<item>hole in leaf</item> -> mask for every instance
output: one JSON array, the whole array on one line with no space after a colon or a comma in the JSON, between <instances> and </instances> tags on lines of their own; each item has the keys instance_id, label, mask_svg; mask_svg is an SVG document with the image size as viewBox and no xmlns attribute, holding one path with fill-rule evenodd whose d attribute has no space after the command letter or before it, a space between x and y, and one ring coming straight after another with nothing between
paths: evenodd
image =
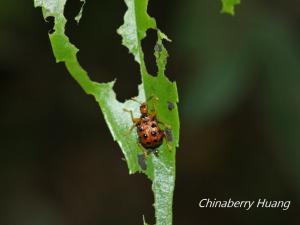
<instances>
[{"instance_id":1,"label":"hole in leaf","mask_svg":"<svg viewBox=\"0 0 300 225\"><path fill-rule=\"evenodd\" d=\"M47 24L49 26L48 31L49 29L48 33L51 34L54 32L54 17L52 16L50 16L46 18Z\"/></svg>"},{"instance_id":2,"label":"hole in leaf","mask_svg":"<svg viewBox=\"0 0 300 225\"><path fill-rule=\"evenodd\" d=\"M116 93L117 97L118 100L122 102L134 96L138 96L138 86L141 82L141 77L138 64L134 61L134 59L132 55L128 53L127 49L119 44L120 48L125 48L123 49L119 49L121 50L118 54L118 62L116 62L116 67L112 66L112 68L116 71L112 73L116 75L117 81L115 84L114 89ZM123 54L120 53L122 50Z\"/></svg>"},{"instance_id":3,"label":"hole in leaf","mask_svg":"<svg viewBox=\"0 0 300 225\"><path fill-rule=\"evenodd\" d=\"M108 1L105 5L98 1L90 1L85 4L82 17L78 25L74 18L78 13L82 4L79 0L67 2L64 14L68 20L66 28L66 34L70 39L71 43L80 49L77 56L82 67L88 72L89 76L93 81L102 82L109 82L117 79L114 88L118 100L122 102L125 100L138 95L138 86L141 82L138 64L134 60L133 56L129 53L127 48L121 45L122 41L121 37L116 33L116 29L123 23L123 15L127 8L123 1ZM102 13L98 13L100 9ZM113 7L114 11L111 10Z\"/></svg>"},{"instance_id":4,"label":"hole in leaf","mask_svg":"<svg viewBox=\"0 0 300 225\"><path fill-rule=\"evenodd\" d=\"M159 27L161 31L166 32L167 25L166 21L169 16L168 15L168 14L164 12L168 12L173 9L170 9L170 1L151 1L150 5L149 3L148 6L148 14L152 17L156 19L157 28L158 27Z\"/></svg>"},{"instance_id":5,"label":"hole in leaf","mask_svg":"<svg viewBox=\"0 0 300 225\"><path fill-rule=\"evenodd\" d=\"M157 73L157 69L156 62L154 54L154 50L157 40L157 34L155 30L151 29L147 31L147 35L142 41L142 45L144 53L144 58L147 70L151 75L156 75Z\"/></svg>"},{"instance_id":6,"label":"hole in leaf","mask_svg":"<svg viewBox=\"0 0 300 225\"><path fill-rule=\"evenodd\" d=\"M78 43L78 37L77 39L79 27L76 21L75 22L75 18L80 10L82 3L80 0L74 0L72 1L67 1L65 7L64 11L64 15L67 20L65 31L66 35L70 38L71 43L75 44L76 46L80 48L81 47L77 45ZM75 37L75 38L72 37L76 36Z\"/></svg>"},{"instance_id":7,"label":"hole in leaf","mask_svg":"<svg viewBox=\"0 0 300 225\"><path fill-rule=\"evenodd\" d=\"M68 19L69 23L71 21L76 23L75 18L78 14L79 13L81 8L83 4L84 3L79 0L75 0L71 1L67 1L65 7L64 12L64 16Z\"/></svg>"}]
</instances>

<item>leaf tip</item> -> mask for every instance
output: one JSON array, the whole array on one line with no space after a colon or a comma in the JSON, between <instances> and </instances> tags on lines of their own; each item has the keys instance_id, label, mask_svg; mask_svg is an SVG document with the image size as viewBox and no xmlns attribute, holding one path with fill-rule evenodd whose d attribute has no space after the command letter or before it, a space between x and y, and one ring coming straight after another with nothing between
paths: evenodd
<instances>
[{"instance_id":1,"label":"leaf tip","mask_svg":"<svg viewBox=\"0 0 300 225\"><path fill-rule=\"evenodd\" d=\"M222 4L223 4L222 8L221 13L226 13L232 16L236 15L235 14L235 6L240 4L240 0L222 0Z\"/></svg>"}]
</instances>

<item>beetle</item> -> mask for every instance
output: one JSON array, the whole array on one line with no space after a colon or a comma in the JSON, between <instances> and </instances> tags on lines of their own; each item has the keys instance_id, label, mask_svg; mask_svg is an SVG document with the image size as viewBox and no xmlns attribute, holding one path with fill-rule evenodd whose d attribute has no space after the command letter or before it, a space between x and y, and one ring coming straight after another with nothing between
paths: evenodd
<instances>
[{"instance_id":1,"label":"beetle","mask_svg":"<svg viewBox=\"0 0 300 225\"><path fill-rule=\"evenodd\" d=\"M129 134L136 126L138 138L138 143L143 149L146 158L149 153L153 152L157 152L157 148L163 143L163 139L170 140L168 137L168 133L164 130L160 128L159 123L163 123L159 121L156 117L156 101L158 101L158 97L155 97L153 105L153 109L150 115L148 106L146 102L140 102L134 98L131 99L141 104L139 109L141 114L140 117L136 118L133 115L132 110L124 109L124 111L130 113L131 119L133 123L129 130ZM170 126L166 125L165 126L170 130ZM168 145L169 149L171 147Z\"/></svg>"}]
</instances>

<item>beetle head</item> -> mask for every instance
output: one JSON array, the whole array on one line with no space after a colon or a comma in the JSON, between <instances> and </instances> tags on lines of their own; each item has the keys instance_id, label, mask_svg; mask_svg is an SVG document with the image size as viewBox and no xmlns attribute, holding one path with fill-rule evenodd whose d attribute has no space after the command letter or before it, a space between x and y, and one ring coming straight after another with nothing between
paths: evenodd
<instances>
[{"instance_id":1,"label":"beetle head","mask_svg":"<svg viewBox=\"0 0 300 225\"><path fill-rule=\"evenodd\" d=\"M140 106L140 112L143 114L148 114L148 107L146 103L142 103Z\"/></svg>"}]
</instances>

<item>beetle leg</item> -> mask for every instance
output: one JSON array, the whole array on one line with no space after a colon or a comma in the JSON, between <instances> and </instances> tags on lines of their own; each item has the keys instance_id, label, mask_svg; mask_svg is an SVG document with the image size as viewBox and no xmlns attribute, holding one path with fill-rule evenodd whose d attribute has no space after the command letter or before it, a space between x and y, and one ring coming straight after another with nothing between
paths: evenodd
<instances>
[{"instance_id":1,"label":"beetle leg","mask_svg":"<svg viewBox=\"0 0 300 225\"><path fill-rule=\"evenodd\" d=\"M134 124L130 127L129 131L125 134L125 136L129 136L131 132L136 126L139 121L140 123L140 118L134 118L133 115L132 111L127 109L123 109L124 111L130 113L130 115L131 119Z\"/></svg>"},{"instance_id":2,"label":"beetle leg","mask_svg":"<svg viewBox=\"0 0 300 225\"><path fill-rule=\"evenodd\" d=\"M130 113L131 118L132 122L136 125L140 120L140 118L134 118L132 110L129 110L124 108L123 110L126 112Z\"/></svg>"},{"instance_id":3,"label":"beetle leg","mask_svg":"<svg viewBox=\"0 0 300 225\"><path fill-rule=\"evenodd\" d=\"M135 124L133 125L132 125L128 131L128 132L125 133L125 136L128 137L132 131L136 126Z\"/></svg>"},{"instance_id":4,"label":"beetle leg","mask_svg":"<svg viewBox=\"0 0 300 225\"><path fill-rule=\"evenodd\" d=\"M134 97L133 97L130 99L140 104L142 104L144 103L138 100Z\"/></svg>"},{"instance_id":5,"label":"beetle leg","mask_svg":"<svg viewBox=\"0 0 300 225\"><path fill-rule=\"evenodd\" d=\"M150 116L151 120L152 119L156 116L156 106L158 99L159 101L158 97L151 96L147 99L149 100L153 98L154 98L153 103L152 112Z\"/></svg>"},{"instance_id":6,"label":"beetle leg","mask_svg":"<svg viewBox=\"0 0 300 225\"><path fill-rule=\"evenodd\" d=\"M149 115L150 119L150 120L154 120L153 119L156 115L156 110L154 108L153 110L150 116Z\"/></svg>"}]
</instances>

